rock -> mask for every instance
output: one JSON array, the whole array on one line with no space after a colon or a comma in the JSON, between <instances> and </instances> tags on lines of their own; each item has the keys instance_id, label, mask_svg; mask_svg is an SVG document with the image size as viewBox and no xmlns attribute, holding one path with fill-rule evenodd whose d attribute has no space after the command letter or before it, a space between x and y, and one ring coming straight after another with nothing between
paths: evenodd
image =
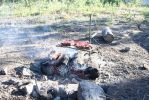
<instances>
[{"instance_id":1,"label":"rock","mask_svg":"<svg viewBox=\"0 0 149 100\"><path fill-rule=\"evenodd\" d=\"M141 70L145 70L148 69L143 66L139 66L138 69Z\"/></svg>"},{"instance_id":2,"label":"rock","mask_svg":"<svg viewBox=\"0 0 149 100\"><path fill-rule=\"evenodd\" d=\"M120 45L120 42L118 41L114 41L110 44L113 46Z\"/></svg>"},{"instance_id":3,"label":"rock","mask_svg":"<svg viewBox=\"0 0 149 100\"><path fill-rule=\"evenodd\" d=\"M59 91L58 86L58 82L54 81L49 81L51 80L43 82L38 82L37 85L39 87L36 87L36 92L39 92L37 94L39 95L40 99L41 99L44 100L42 99L49 100L54 99L58 94L58 89Z\"/></svg>"},{"instance_id":4,"label":"rock","mask_svg":"<svg viewBox=\"0 0 149 100\"><path fill-rule=\"evenodd\" d=\"M12 79L2 82L3 84L8 85L17 85L21 82L19 80L15 79Z\"/></svg>"},{"instance_id":5,"label":"rock","mask_svg":"<svg viewBox=\"0 0 149 100\"><path fill-rule=\"evenodd\" d=\"M0 68L0 75L7 75L8 74L7 67L3 67L5 68Z\"/></svg>"},{"instance_id":6,"label":"rock","mask_svg":"<svg viewBox=\"0 0 149 100\"><path fill-rule=\"evenodd\" d=\"M20 91L22 95L31 95L34 90L34 85L36 84L32 83L29 83L26 85L27 84L20 86L18 90L19 90L19 93Z\"/></svg>"},{"instance_id":7,"label":"rock","mask_svg":"<svg viewBox=\"0 0 149 100\"><path fill-rule=\"evenodd\" d=\"M54 99L57 95L58 97L58 89L59 91L58 86L58 82L54 81L50 81L50 80L42 82L37 81L36 84L34 80L33 80L29 82L21 83L18 87L18 93L24 96L30 95L35 98L37 99L37 98L41 100L49 100Z\"/></svg>"},{"instance_id":8,"label":"rock","mask_svg":"<svg viewBox=\"0 0 149 100\"><path fill-rule=\"evenodd\" d=\"M125 47L124 49L118 50L123 53L130 51L130 47Z\"/></svg>"},{"instance_id":9,"label":"rock","mask_svg":"<svg viewBox=\"0 0 149 100\"><path fill-rule=\"evenodd\" d=\"M94 83L86 81L81 81L83 82L80 82L78 89L78 94L77 92L78 100L106 100L106 97L104 92L102 88Z\"/></svg>"},{"instance_id":10,"label":"rock","mask_svg":"<svg viewBox=\"0 0 149 100\"><path fill-rule=\"evenodd\" d=\"M143 67L147 69L148 71L149 69L149 64L144 64Z\"/></svg>"},{"instance_id":11,"label":"rock","mask_svg":"<svg viewBox=\"0 0 149 100\"><path fill-rule=\"evenodd\" d=\"M32 76L32 73L30 69L28 68L23 68L22 71L22 75L25 76Z\"/></svg>"},{"instance_id":12,"label":"rock","mask_svg":"<svg viewBox=\"0 0 149 100\"><path fill-rule=\"evenodd\" d=\"M53 98L51 93L49 92L48 94L48 88L46 87L41 87L38 92L38 93L40 97L40 99L45 100L49 100Z\"/></svg>"},{"instance_id":13,"label":"rock","mask_svg":"<svg viewBox=\"0 0 149 100\"><path fill-rule=\"evenodd\" d=\"M42 75L42 81L47 81L48 79L48 77L44 75Z\"/></svg>"},{"instance_id":14,"label":"rock","mask_svg":"<svg viewBox=\"0 0 149 100\"><path fill-rule=\"evenodd\" d=\"M66 85L59 85L59 94L62 99L66 99L75 100L77 99L77 96L78 84L68 84Z\"/></svg>"}]
</instances>

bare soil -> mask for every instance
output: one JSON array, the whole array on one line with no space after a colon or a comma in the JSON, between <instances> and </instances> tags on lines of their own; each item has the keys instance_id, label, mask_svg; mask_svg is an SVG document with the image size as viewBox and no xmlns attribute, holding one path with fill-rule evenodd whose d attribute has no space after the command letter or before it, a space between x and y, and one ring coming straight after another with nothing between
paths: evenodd
<instances>
[{"instance_id":1,"label":"bare soil","mask_svg":"<svg viewBox=\"0 0 149 100\"><path fill-rule=\"evenodd\" d=\"M109 44L105 42L100 35L95 38L96 42L92 38L92 44L95 52L91 54L91 65L98 68L100 74L99 78L94 81L97 84L101 85L105 91L107 95L107 100L149 100L149 53L148 55L149 49L149 33L138 30L138 23L134 22L130 22L120 19L115 19L112 23L111 28L115 36L114 42ZM15 86L4 84L4 81L11 79L15 79L24 80L16 75L15 68L22 66L26 66L35 60L38 59L47 57L50 50L55 47L55 45L59 43L65 39L76 39L80 40L87 41L88 30L89 24L87 16L76 17L77 16L73 19L68 20L61 18L54 17L56 18L44 17L27 18L9 19L1 19L0 22L1 23L0 30L0 67L8 67L8 75L0 75L0 99L13 100L11 99L18 100L23 100L27 98L23 96L18 95L14 95L12 91L16 90ZM106 27L109 19L105 16L99 16L101 17L94 16L92 22L92 33L101 30L105 25ZM119 51L120 50L126 47L130 47L130 51L124 53ZM87 52L87 51L78 50L80 55Z\"/></svg>"}]
</instances>

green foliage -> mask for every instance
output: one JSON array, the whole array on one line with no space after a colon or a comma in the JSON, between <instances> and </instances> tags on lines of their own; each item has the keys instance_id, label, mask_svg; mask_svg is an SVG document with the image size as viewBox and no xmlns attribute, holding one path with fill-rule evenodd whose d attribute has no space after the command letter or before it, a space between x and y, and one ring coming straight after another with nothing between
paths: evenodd
<instances>
[{"instance_id":1,"label":"green foliage","mask_svg":"<svg viewBox=\"0 0 149 100\"><path fill-rule=\"evenodd\" d=\"M101 12L107 13L111 13L113 16L116 11L117 11L117 6L118 8L121 4L125 4L122 1L124 0L1 0L0 11L0 16L6 16L4 15L13 16L27 16L31 15L31 16L35 15L44 14L42 15L47 14L59 12L60 13L66 12L67 13L79 13L88 14L92 13L93 14L97 14ZM134 2L132 3L139 4L137 3L141 0L131 0Z\"/></svg>"}]
</instances>

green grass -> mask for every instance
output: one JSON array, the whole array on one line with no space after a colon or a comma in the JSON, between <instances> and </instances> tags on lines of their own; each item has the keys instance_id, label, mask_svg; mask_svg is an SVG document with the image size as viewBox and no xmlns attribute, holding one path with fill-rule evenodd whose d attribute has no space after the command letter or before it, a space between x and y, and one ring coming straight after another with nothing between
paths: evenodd
<instances>
[{"instance_id":1,"label":"green grass","mask_svg":"<svg viewBox=\"0 0 149 100\"><path fill-rule=\"evenodd\" d=\"M116 3L112 4L106 3L105 5L99 0L62 0L62 2L61 2L57 0L50 1L46 0L42 0L38 1L39 0L30 2L28 6L26 6L25 2L9 3L2 3L4 4L0 6L0 17L22 17L31 16L42 15L46 15L50 16L53 14L61 14L65 13L63 17L66 18L71 17L71 15L78 14L86 15L88 14L92 14L100 16L102 14L108 14L110 15L109 24L112 23L115 16L121 16L125 18L126 20L131 21L129 20L134 20L133 16L135 16L129 11L133 9L136 11L139 11L146 19L149 14L149 8L147 7L142 7L138 5L140 4L135 4L129 3L131 4L126 5L123 3L118 4L120 5L114 4ZM125 14L121 14L120 11L122 9L127 12ZM69 2L70 1L72 2Z\"/></svg>"}]
</instances>

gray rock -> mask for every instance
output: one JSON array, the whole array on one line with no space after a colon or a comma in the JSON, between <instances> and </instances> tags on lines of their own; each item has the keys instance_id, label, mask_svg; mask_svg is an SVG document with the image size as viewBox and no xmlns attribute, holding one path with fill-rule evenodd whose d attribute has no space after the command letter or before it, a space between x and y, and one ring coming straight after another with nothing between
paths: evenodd
<instances>
[{"instance_id":1,"label":"gray rock","mask_svg":"<svg viewBox=\"0 0 149 100\"><path fill-rule=\"evenodd\" d=\"M120 50L119 51L123 53L127 53L126 52L130 51L130 47L126 47Z\"/></svg>"},{"instance_id":2,"label":"gray rock","mask_svg":"<svg viewBox=\"0 0 149 100\"><path fill-rule=\"evenodd\" d=\"M18 85L20 82L18 79L14 78L11 79L3 82L3 84L8 85Z\"/></svg>"},{"instance_id":3,"label":"gray rock","mask_svg":"<svg viewBox=\"0 0 149 100\"><path fill-rule=\"evenodd\" d=\"M77 96L78 84L68 84L66 85L59 85L59 94L62 99L72 100L76 100L77 98Z\"/></svg>"},{"instance_id":4,"label":"gray rock","mask_svg":"<svg viewBox=\"0 0 149 100\"><path fill-rule=\"evenodd\" d=\"M39 89L38 93L40 97L40 99L45 100L49 100L53 98L51 93L48 93L48 88L44 87L43 87Z\"/></svg>"},{"instance_id":5,"label":"gray rock","mask_svg":"<svg viewBox=\"0 0 149 100\"><path fill-rule=\"evenodd\" d=\"M19 89L19 93L20 91L22 95L31 95L34 90L34 85L36 84L32 83L28 83L30 84L20 86Z\"/></svg>"},{"instance_id":6,"label":"gray rock","mask_svg":"<svg viewBox=\"0 0 149 100\"><path fill-rule=\"evenodd\" d=\"M55 98L58 94L58 82L52 81L48 80L50 81L38 82L37 83L36 91L38 95L36 95L36 93L33 94L35 95L34 98L36 96L37 99L37 96L40 96L38 98L42 99L43 100L43 99L46 100L50 100Z\"/></svg>"},{"instance_id":7,"label":"gray rock","mask_svg":"<svg viewBox=\"0 0 149 100\"><path fill-rule=\"evenodd\" d=\"M112 41L111 45L113 46L120 45L120 41Z\"/></svg>"},{"instance_id":8,"label":"gray rock","mask_svg":"<svg viewBox=\"0 0 149 100\"><path fill-rule=\"evenodd\" d=\"M5 68L0 68L0 75L7 75L8 74L7 67L3 67Z\"/></svg>"},{"instance_id":9,"label":"gray rock","mask_svg":"<svg viewBox=\"0 0 149 100\"><path fill-rule=\"evenodd\" d=\"M78 100L106 100L106 97L104 92L102 88L94 83L86 81L82 81L79 85L78 89L78 93L77 97L78 95Z\"/></svg>"}]
</instances>

